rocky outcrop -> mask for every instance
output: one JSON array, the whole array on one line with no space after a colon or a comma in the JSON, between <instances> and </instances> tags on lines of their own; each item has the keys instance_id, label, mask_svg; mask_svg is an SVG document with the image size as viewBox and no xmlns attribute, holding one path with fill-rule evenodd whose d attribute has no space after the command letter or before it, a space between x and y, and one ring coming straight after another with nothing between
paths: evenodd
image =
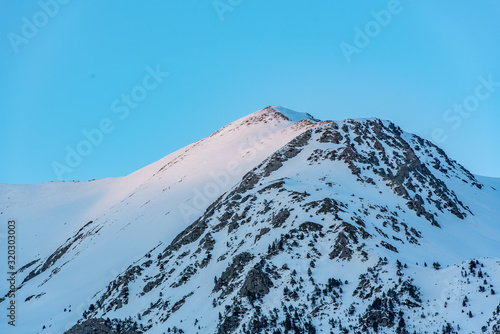
<instances>
[{"instance_id":1,"label":"rocky outcrop","mask_svg":"<svg viewBox=\"0 0 500 334\"><path fill-rule=\"evenodd\" d=\"M139 334L144 333L144 330L139 328L140 326L136 322L128 321L124 321L116 319L110 320L109 318L105 320L101 318L95 319L89 319L77 324L63 334L129 334Z\"/></svg>"},{"instance_id":2,"label":"rocky outcrop","mask_svg":"<svg viewBox=\"0 0 500 334\"><path fill-rule=\"evenodd\" d=\"M247 274L239 293L240 296L245 297L252 301L261 298L267 294L273 286L273 284L268 274L264 272L262 268L262 263L250 270Z\"/></svg>"},{"instance_id":3,"label":"rocky outcrop","mask_svg":"<svg viewBox=\"0 0 500 334\"><path fill-rule=\"evenodd\" d=\"M226 295L232 292L234 288L233 282L236 280L244 269L247 263L248 263L255 257L247 252L243 252L234 257L231 263L222 273L220 278L216 279L215 284L213 291L216 292L222 290L222 296Z\"/></svg>"},{"instance_id":4,"label":"rocky outcrop","mask_svg":"<svg viewBox=\"0 0 500 334\"><path fill-rule=\"evenodd\" d=\"M98 232L100 228L89 228L94 221L90 221L79 229L75 235L67 240L63 245L57 248L44 262L36 268L31 271L25 278L22 283L23 285L30 280L50 268L55 264L63 257L72 246L81 241L85 238L89 236ZM27 265L22 268L23 270L28 267L37 261L33 261ZM58 269L53 271L54 274L58 272Z\"/></svg>"}]
</instances>

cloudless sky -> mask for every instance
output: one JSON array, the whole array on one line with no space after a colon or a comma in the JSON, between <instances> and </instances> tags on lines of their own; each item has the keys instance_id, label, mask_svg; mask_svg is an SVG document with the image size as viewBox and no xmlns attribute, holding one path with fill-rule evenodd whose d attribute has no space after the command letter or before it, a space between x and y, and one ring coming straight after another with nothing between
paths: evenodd
<instances>
[{"instance_id":1,"label":"cloudless sky","mask_svg":"<svg viewBox=\"0 0 500 334\"><path fill-rule=\"evenodd\" d=\"M322 120L367 117L389 119L405 130L433 141L444 149L448 155L476 174L500 177L500 3L494 0L472 1L363 1L167 0L134 1L126 0L64 0L16 1L0 0L0 183L35 183L56 180L83 180L128 174L180 148L208 135L234 120L270 105L281 105L293 110L309 113ZM67 150L77 150L78 146L91 152L59 176L54 170L54 161L66 166ZM99 128L104 119L107 131L91 148L81 146L86 139L84 132ZM133 92L141 99L132 108L120 99ZM155 82L149 71L169 72ZM470 111L453 109L454 104L468 104ZM145 90L143 79L151 90Z\"/></svg>"}]
</instances>

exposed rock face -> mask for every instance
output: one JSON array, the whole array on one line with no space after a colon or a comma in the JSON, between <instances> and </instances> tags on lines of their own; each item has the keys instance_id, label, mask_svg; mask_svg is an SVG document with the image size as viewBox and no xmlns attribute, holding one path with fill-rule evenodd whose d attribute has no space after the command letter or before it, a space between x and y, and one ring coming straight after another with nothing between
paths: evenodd
<instances>
[{"instance_id":1,"label":"exposed rock face","mask_svg":"<svg viewBox=\"0 0 500 334\"><path fill-rule=\"evenodd\" d=\"M324 227L320 224L312 222L303 222L305 223L300 224L299 229L300 231L309 232L317 232L322 230L323 228Z\"/></svg>"},{"instance_id":2,"label":"exposed rock face","mask_svg":"<svg viewBox=\"0 0 500 334\"><path fill-rule=\"evenodd\" d=\"M243 297L247 297L251 300L253 300L264 297L270 290L273 285L272 281L267 273L263 272L261 264L251 269L248 273L242 286L240 290L240 295Z\"/></svg>"},{"instance_id":3,"label":"exposed rock face","mask_svg":"<svg viewBox=\"0 0 500 334\"><path fill-rule=\"evenodd\" d=\"M94 228L90 225L94 222L90 221L83 226L74 236L66 241L65 244L57 248L57 250L46 259L44 263L38 266L30 272L28 276L24 279L23 284L35 277L41 273L47 270L51 267L75 244L87 237L98 232L100 228ZM53 270L54 275L59 271L60 267ZM33 264L38 261L32 261L31 265ZM25 268L21 268L23 270L30 265L26 265Z\"/></svg>"},{"instance_id":4,"label":"exposed rock face","mask_svg":"<svg viewBox=\"0 0 500 334\"><path fill-rule=\"evenodd\" d=\"M381 241L381 245L386 248L392 251L398 253L397 248L390 244L384 241Z\"/></svg>"},{"instance_id":5,"label":"exposed rock face","mask_svg":"<svg viewBox=\"0 0 500 334\"><path fill-rule=\"evenodd\" d=\"M472 184L480 188L481 186L471 173L463 173L463 167L450 160L441 150L431 143L416 136L407 141L403 136L403 132L392 123L386 124L379 120L361 122L353 120L347 120L340 130L335 122L317 128L315 132L320 134L319 142L336 144L336 149L318 150L307 160L314 161L322 160L318 156L331 160L339 160L345 162L353 174L357 176L359 181L376 184L373 177L362 177L361 170L368 169L378 176L391 187L396 194L407 200L408 207L416 212L418 216L423 216L434 225L438 226L435 218L426 207L422 199L421 191L433 194L426 199L441 211L447 210L462 220L470 212L444 182L431 172L429 166L441 172L454 171L458 170ZM424 144L428 149L424 153L426 160L429 156L435 159L432 164L423 163L420 159L418 154ZM446 167L441 165L440 160L446 161ZM435 151L436 157L430 154L430 150Z\"/></svg>"},{"instance_id":6,"label":"exposed rock face","mask_svg":"<svg viewBox=\"0 0 500 334\"><path fill-rule=\"evenodd\" d=\"M306 146L311 137L312 130L307 130L302 134L298 136L294 139L288 144L269 158L267 160L264 165L259 166L263 171L263 176L266 177L283 166L283 163L299 154L304 146Z\"/></svg>"},{"instance_id":7,"label":"exposed rock face","mask_svg":"<svg viewBox=\"0 0 500 334\"><path fill-rule=\"evenodd\" d=\"M274 228L278 228L282 226L283 224L287 219L290 215L290 211L286 209L283 209L278 212L278 213L273 219L272 224Z\"/></svg>"},{"instance_id":8,"label":"exposed rock face","mask_svg":"<svg viewBox=\"0 0 500 334\"><path fill-rule=\"evenodd\" d=\"M197 240L203 233L207 227L205 223L202 219L199 219L186 229L173 240L170 246L166 249L165 254L169 254L173 251L177 250L184 245L189 244Z\"/></svg>"},{"instance_id":9,"label":"exposed rock face","mask_svg":"<svg viewBox=\"0 0 500 334\"><path fill-rule=\"evenodd\" d=\"M217 293L219 291L224 288L223 295L227 295L233 291L233 286L231 283L237 279L245 267L254 257L250 253L244 252L234 257L232 262L226 269L222 274L220 278L216 282L213 290Z\"/></svg>"},{"instance_id":10,"label":"exposed rock face","mask_svg":"<svg viewBox=\"0 0 500 334\"><path fill-rule=\"evenodd\" d=\"M344 232L340 232L337 237L335 242L334 249L330 254L330 258L332 259L337 258L349 260L352 257L353 251L352 249L348 247L349 243L350 243L348 238L347 237Z\"/></svg>"},{"instance_id":11,"label":"exposed rock face","mask_svg":"<svg viewBox=\"0 0 500 334\"><path fill-rule=\"evenodd\" d=\"M137 323L133 323L130 321L122 321L115 319L111 321L99 318L97 319L89 319L84 321L80 324L75 325L72 328L65 332L65 334L97 334L95 333L104 334L140 334L145 332L139 329Z\"/></svg>"}]
</instances>

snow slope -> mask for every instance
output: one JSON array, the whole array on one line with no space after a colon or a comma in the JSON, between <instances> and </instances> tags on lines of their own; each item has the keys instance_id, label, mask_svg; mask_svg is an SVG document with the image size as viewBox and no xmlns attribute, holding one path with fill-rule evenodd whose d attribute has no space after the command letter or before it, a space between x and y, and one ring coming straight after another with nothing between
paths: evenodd
<instances>
[{"instance_id":1,"label":"snow slope","mask_svg":"<svg viewBox=\"0 0 500 334\"><path fill-rule=\"evenodd\" d=\"M208 137L177 151L154 163L128 176L85 182L56 182L33 185L0 185L0 215L4 220L16 219L18 228L18 268L36 259L40 260L17 275L18 284L22 282L31 271L44 263L64 245L69 246L66 252L52 265L30 280L18 291L18 315L30 315L21 319L16 328L20 333L36 332L48 318L59 322L56 332L75 321L88 306L91 295L126 268L130 262L140 257L160 241L169 241L193 221L215 200L262 160L314 124L296 117L293 121L269 107L235 121ZM2 260L0 270L6 272L6 263ZM2 285L1 296L7 292L6 286ZM3 321L0 325L0 333L6 327ZM24 303L25 298L41 295ZM65 308L73 312L62 312Z\"/></svg>"},{"instance_id":2,"label":"snow slope","mask_svg":"<svg viewBox=\"0 0 500 334\"><path fill-rule=\"evenodd\" d=\"M128 176L82 183L57 183L28 186L0 186L0 215L18 219L22 264L41 259L17 275L19 283L29 277L18 292L20 333L60 333L72 327L69 333L79 333L84 326L94 329L99 318L131 319L150 333L161 333L181 327L185 333L262 333L278 329L311 333L349 332L410 333L440 332L481 333L493 333L499 317L500 289L500 180L474 176L431 143L403 131L391 122L369 119L319 122L311 116L272 106L232 123L214 134Z\"/></svg>"}]
</instances>

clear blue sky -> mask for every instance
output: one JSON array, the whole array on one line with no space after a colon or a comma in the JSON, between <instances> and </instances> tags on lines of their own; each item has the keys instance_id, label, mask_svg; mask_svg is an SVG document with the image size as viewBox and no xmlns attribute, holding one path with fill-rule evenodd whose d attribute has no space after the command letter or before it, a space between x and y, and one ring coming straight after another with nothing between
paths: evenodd
<instances>
[{"instance_id":1,"label":"clear blue sky","mask_svg":"<svg viewBox=\"0 0 500 334\"><path fill-rule=\"evenodd\" d=\"M436 142L454 159L476 174L500 177L500 3L494 0L482 1L349 1L181 0L131 1L63 0L23 1L0 0L0 183L35 183L56 180L83 180L128 174L190 143L206 136L235 119L270 105L281 105L297 111L308 112L320 119L375 117L392 120L404 129ZM78 146L87 155L69 167L65 161L68 148L76 150ZM86 148L84 130L91 132L100 126L107 131L102 138L94 133L95 145ZM54 160L70 169L54 173Z\"/></svg>"}]
</instances>

